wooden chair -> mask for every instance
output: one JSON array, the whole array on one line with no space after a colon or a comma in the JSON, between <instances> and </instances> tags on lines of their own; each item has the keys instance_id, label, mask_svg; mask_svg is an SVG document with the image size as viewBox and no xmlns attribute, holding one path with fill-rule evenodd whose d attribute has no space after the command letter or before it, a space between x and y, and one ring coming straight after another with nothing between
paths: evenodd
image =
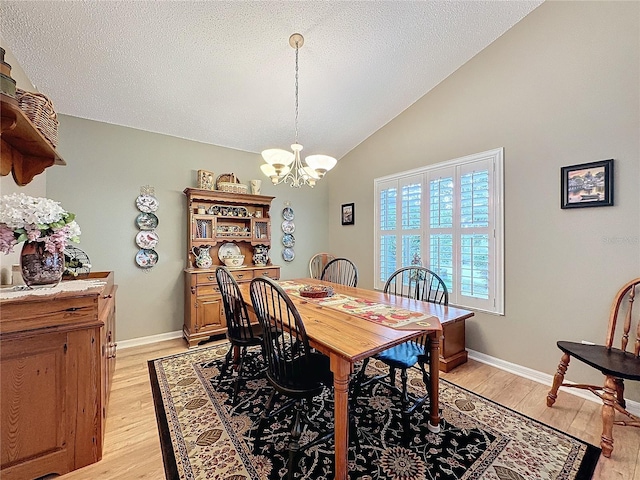
<instances>
[{"instance_id":1,"label":"wooden chair","mask_svg":"<svg viewBox=\"0 0 640 480\"><path fill-rule=\"evenodd\" d=\"M243 362L248 347L262 345L263 341L263 330L259 324L250 324L247 309L236 281L227 268L221 266L216 269L216 278L222 298L227 326L227 331L226 335L231 345L226 357L226 361L220 374L221 378L231 364L237 372L232 401L235 405L241 382L243 381L242 372Z\"/></svg>"},{"instance_id":2,"label":"wooden chair","mask_svg":"<svg viewBox=\"0 0 640 480\"><path fill-rule=\"evenodd\" d=\"M353 262L345 258L335 258L327 263L327 264L323 269L319 279L347 286L356 287L358 280L358 273L357 268Z\"/></svg>"},{"instance_id":3,"label":"wooden chair","mask_svg":"<svg viewBox=\"0 0 640 480\"><path fill-rule=\"evenodd\" d=\"M369 358L364 359L362 367L356 375L354 391L355 398L359 395L361 387L374 381L389 380L380 383L400 394L403 426L403 439L406 445L410 441L410 417L414 410L424 403L430 396L430 377L427 370L430 357L430 338L425 335L378 353L374 358L383 362L389 367L389 373L376 376L365 381L365 371L368 364ZM387 280L384 287L384 292L403 297L434 303L448 305L448 290L442 279L437 274L424 267L412 266L398 269ZM421 397L416 397L408 393L407 382L407 370L417 365L421 372L428 393ZM396 370L399 369L402 385L400 389L395 384Z\"/></svg>"},{"instance_id":4,"label":"wooden chair","mask_svg":"<svg viewBox=\"0 0 640 480\"><path fill-rule=\"evenodd\" d=\"M555 403L559 387L571 387L589 390L603 401L602 413L603 431L601 438L602 453L606 457L610 457L613 450L613 424L640 427L640 419L627 411L624 396L624 380L640 380L640 319L636 318L635 339L631 348L633 353L627 352L629 337L632 325L633 304L640 279L636 278L622 287L615 297L610 312L607 334L604 345L594 345L565 341L558 341L557 346L563 353L550 391L547 396L547 406L551 407ZM564 383L564 379L571 357L581 361L601 372L605 377L604 386ZM624 318L620 341L620 349L613 347L618 319ZM627 417L623 420L615 420L616 411Z\"/></svg>"},{"instance_id":5,"label":"wooden chair","mask_svg":"<svg viewBox=\"0 0 640 480\"><path fill-rule=\"evenodd\" d=\"M252 305L265 334L264 343L264 352L267 364L266 375L268 381L274 389L268 400L258 425L254 446L254 453L259 453L262 435L268 419L293 406L295 410L289 445L288 478L292 480L295 462L301 452L332 437L333 431L319 435L313 440L301 446L300 439L303 429L303 422L313 424L305 410L305 402L320 394L324 388L333 386L333 375L330 369L330 361L328 357L311 350L301 317L292 301L277 283L266 277L252 279L250 290ZM273 412L269 412L273 406L277 392L291 400Z\"/></svg>"},{"instance_id":6,"label":"wooden chair","mask_svg":"<svg viewBox=\"0 0 640 480\"><path fill-rule=\"evenodd\" d=\"M318 253L313 255L309 263L309 270L310 278L319 279L321 275L324 268L328 262L336 258L334 255L327 253Z\"/></svg>"}]
</instances>

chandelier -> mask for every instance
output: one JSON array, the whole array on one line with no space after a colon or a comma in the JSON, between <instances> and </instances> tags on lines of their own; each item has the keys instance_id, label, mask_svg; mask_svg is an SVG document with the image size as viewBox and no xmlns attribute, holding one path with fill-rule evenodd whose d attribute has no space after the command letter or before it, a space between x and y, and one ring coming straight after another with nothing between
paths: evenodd
<instances>
[{"instance_id":1,"label":"chandelier","mask_svg":"<svg viewBox=\"0 0 640 480\"><path fill-rule=\"evenodd\" d=\"M289 38L289 43L295 50L295 143L291 145L291 151L279 149L268 149L261 152L262 157L266 163L261 165L262 172L269 177L274 185L282 183L290 183L291 187L299 188L304 185L313 187L318 179L323 178L327 171L333 168L337 162L335 158L325 155L311 155L306 157L304 164L299 156L304 146L298 143L298 114L299 110L298 91L298 57L299 49L304 45L304 39L301 34L295 33Z\"/></svg>"}]
</instances>

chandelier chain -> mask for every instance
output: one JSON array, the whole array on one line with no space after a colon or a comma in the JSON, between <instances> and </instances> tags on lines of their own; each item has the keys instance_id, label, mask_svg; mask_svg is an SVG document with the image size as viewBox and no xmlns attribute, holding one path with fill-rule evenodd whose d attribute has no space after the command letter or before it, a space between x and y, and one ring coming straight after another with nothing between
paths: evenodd
<instances>
[{"instance_id":1,"label":"chandelier chain","mask_svg":"<svg viewBox=\"0 0 640 480\"><path fill-rule=\"evenodd\" d=\"M299 79L298 70L299 70L298 63L298 59L299 45L296 40L295 59L295 143L298 144L298 123L299 103L299 99L298 101L299 96L298 91L299 93L299 86L298 77Z\"/></svg>"}]
</instances>

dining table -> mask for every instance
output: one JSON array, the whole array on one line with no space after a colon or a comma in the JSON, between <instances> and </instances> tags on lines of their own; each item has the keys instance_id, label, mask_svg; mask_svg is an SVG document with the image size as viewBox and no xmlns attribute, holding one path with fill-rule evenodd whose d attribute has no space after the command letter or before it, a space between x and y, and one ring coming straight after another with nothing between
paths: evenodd
<instances>
[{"instance_id":1,"label":"dining table","mask_svg":"<svg viewBox=\"0 0 640 480\"><path fill-rule=\"evenodd\" d=\"M334 397L334 433L335 453L334 468L336 480L346 480L348 475L349 417L349 383L356 363L409 340L425 335L430 338L430 357L429 367L431 396L429 406L428 430L439 433L440 427L438 392L439 384L439 341L442 334L442 323L461 320L473 316L473 312L455 307L431 303L384 293L380 291L346 286L310 278L301 278L277 282L289 295L301 316L311 347L328 356L333 377ZM333 295L324 299L303 297L297 293L301 286L327 286L333 291ZM250 298L250 283L242 283L239 288L252 317L254 315ZM396 321L397 317L406 321Z\"/></svg>"}]
</instances>

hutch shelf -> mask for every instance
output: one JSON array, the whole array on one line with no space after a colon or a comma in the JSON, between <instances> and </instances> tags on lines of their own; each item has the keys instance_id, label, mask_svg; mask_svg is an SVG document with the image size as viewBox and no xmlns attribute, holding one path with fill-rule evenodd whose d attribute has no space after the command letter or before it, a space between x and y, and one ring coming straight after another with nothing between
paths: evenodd
<instances>
[{"instance_id":1,"label":"hutch shelf","mask_svg":"<svg viewBox=\"0 0 640 480\"><path fill-rule=\"evenodd\" d=\"M18 105L16 99L0 93L1 117L0 135L1 147L0 175L5 176L11 172L17 185L24 186L30 183L36 175L40 174L48 167L55 165L67 165L64 160L28 118Z\"/></svg>"},{"instance_id":2,"label":"hutch shelf","mask_svg":"<svg viewBox=\"0 0 640 480\"><path fill-rule=\"evenodd\" d=\"M223 264L218 255L221 248L232 248L245 256L244 265L229 270L239 283L249 282L254 278L261 276L280 279L280 267L271 263L270 259L266 258L264 263L254 263L254 254L260 251L267 251L271 244L271 224L269 212L273 197L258 195L232 193L192 188L186 188L184 192L187 202L187 267L184 271L185 289L185 301L183 335L190 347L227 332L222 300L215 277L215 269ZM201 247L208 248L213 262L212 267L205 269L196 267L194 250L198 251Z\"/></svg>"}]
</instances>

